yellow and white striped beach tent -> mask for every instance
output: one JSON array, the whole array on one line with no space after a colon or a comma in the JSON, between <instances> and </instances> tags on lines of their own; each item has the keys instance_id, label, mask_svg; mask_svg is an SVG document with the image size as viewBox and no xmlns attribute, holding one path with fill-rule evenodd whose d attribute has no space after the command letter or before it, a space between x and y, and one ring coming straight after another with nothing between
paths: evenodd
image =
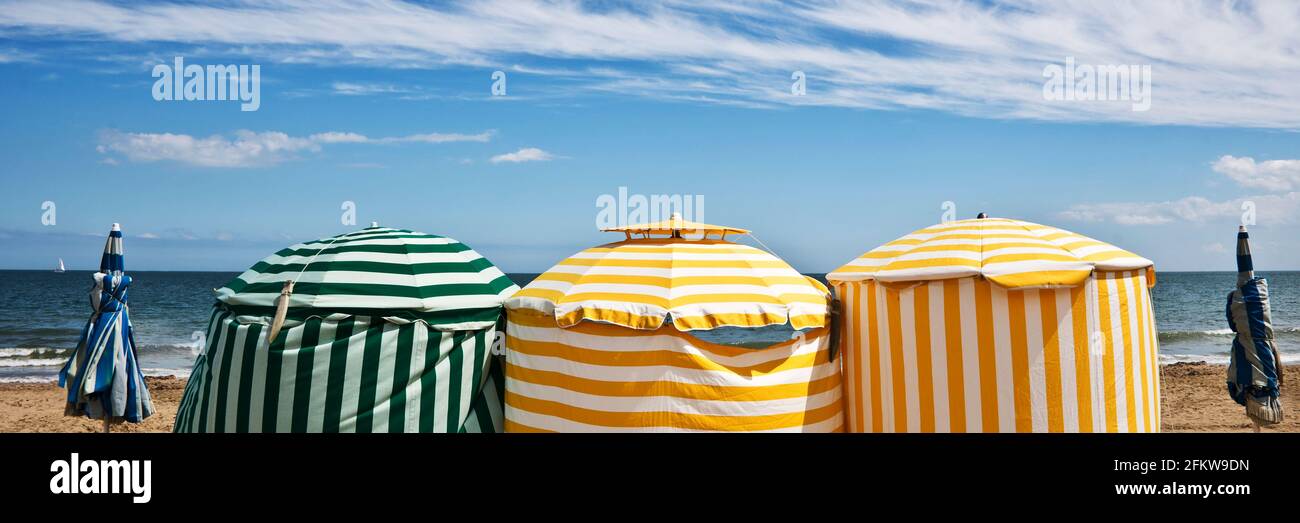
<instances>
[{"instance_id":1,"label":"yellow and white striped beach tent","mask_svg":"<svg viewBox=\"0 0 1300 523\"><path fill-rule=\"evenodd\" d=\"M585 250L551 267L507 301L506 431L606 432L611 431L787 431L828 432L842 429L839 362L832 361L828 338L828 289L769 253L747 246L709 237L709 232L743 234L744 230L690 223L665 228L655 224L625 228L626 240ZM750 349L701 341L687 332L726 327L758 327L788 323L802 333L794 339L761 349ZM704 232L702 239L680 238L682 230ZM652 238L655 233L671 233L669 238Z\"/></svg>"},{"instance_id":2,"label":"yellow and white striped beach tent","mask_svg":"<svg viewBox=\"0 0 1300 523\"><path fill-rule=\"evenodd\" d=\"M922 229L876 248L826 276L842 301L846 426L852 432L1158 432L1160 427L1159 382L1156 327L1149 288L1155 284L1153 262L1105 243L1060 229L1017 220L984 218L949 222Z\"/></svg>"},{"instance_id":3,"label":"yellow and white striped beach tent","mask_svg":"<svg viewBox=\"0 0 1300 523\"><path fill-rule=\"evenodd\" d=\"M294 245L267 257L217 290L203 352L198 356L177 413L174 432L497 432L503 429L501 366L491 354L506 298L519 288L488 260L455 239L375 225L364 230ZM273 335L278 301L286 281L295 281L281 331Z\"/></svg>"}]
</instances>

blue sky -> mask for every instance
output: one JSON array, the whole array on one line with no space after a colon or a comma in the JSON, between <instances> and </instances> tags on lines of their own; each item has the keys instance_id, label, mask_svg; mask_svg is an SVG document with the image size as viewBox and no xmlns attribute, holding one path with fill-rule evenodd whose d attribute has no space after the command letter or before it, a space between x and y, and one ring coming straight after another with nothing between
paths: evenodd
<instances>
[{"instance_id":1,"label":"blue sky","mask_svg":"<svg viewBox=\"0 0 1300 523\"><path fill-rule=\"evenodd\" d=\"M1265 269L1300 269L1300 77L1295 3L1164 2L1135 7L1123 2L1087 8L1032 2L717 3L672 1L663 5L555 2L447 4L296 2L143 5L95 1L0 4L0 155L0 268L50 268L60 256L73 268L93 269L110 223L123 223L131 269L240 271L279 247L378 223L457 237L511 272L538 272L579 249L616 238L595 231L596 197L627 187L629 193L704 195L704 221L745 227L803 272L826 272L884 241L940 221L942 202L953 201L961 219L982 211L1071 229L1143 254L1167 270L1227 270L1243 200L1255 203L1257 265ZM246 113L233 101L155 101L151 69L179 55L190 64L259 64L261 108ZM1044 68L1068 57L1080 63L1151 66L1150 111L1133 111L1129 102L1048 100L1043 94ZM492 72L506 72L507 96L491 96ZM357 204L356 228L339 223L345 200ZM806 94L791 94L792 71L806 73ZM57 224L42 225L45 201L56 203Z\"/></svg>"}]
</instances>

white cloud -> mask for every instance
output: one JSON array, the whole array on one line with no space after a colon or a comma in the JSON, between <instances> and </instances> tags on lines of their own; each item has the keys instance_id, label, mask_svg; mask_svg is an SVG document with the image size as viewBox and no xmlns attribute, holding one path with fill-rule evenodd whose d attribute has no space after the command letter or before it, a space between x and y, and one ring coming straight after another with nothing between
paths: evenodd
<instances>
[{"instance_id":1,"label":"white cloud","mask_svg":"<svg viewBox=\"0 0 1300 523\"><path fill-rule=\"evenodd\" d=\"M158 239L161 237L154 233L142 233L135 236L136 238L143 239Z\"/></svg>"},{"instance_id":2,"label":"white cloud","mask_svg":"<svg viewBox=\"0 0 1300 523\"><path fill-rule=\"evenodd\" d=\"M371 140L367 137L358 133L348 132L326 132L311 135L309 138L313 141L320 143L365 143Z\"/></svg>"},{"instance_id":3,"label":"white cloud","mask_svg":"<svg viewBox=\"0 0 1300 523\"><path fill-rule=\"evenodd\" d=\"M1218 201L1199 196L1190 196L1178 200L1158 202L1128 202L1080 204L1072 206L1058 214L1061 218L1079 221L1107 221L1127 225L1156 225L1177 222L1202 222L1224 219L1237 219L1248 209L1248 203L1255 206L1257 221L1285 224L1300 222L1300 160L1273 160L1257 162L1252 158L1223 155L1211 165L1213 170L1226 176L1241 187L1273 191L1275 193Z\"/></svg>"},{"instance_id":4,"label":"white cloud","mask_svg":"<svg viewBox=\"0 0 1300 523\"><path fill-rule=\"evenodd\" d=\"M816 105L884 109L932 109L979 117L1300 129L1300 65L1294 53L1300 10L1290 1L1239 2L1228 0L1062 2L1042 0L1005 0L1001 2L951 2L898 0L874 2L809 1L772 10L762 3L674 2L656 6L610 7L571 1L492 0L430 5L396 1L282 0L267 4L239 2L203 5L186 2L129 4L99 0L36 3L0 0L0 28L11 41L59 36L136 43L171 42L218 47L292 63L333 66L342 63L382 67L497 67L526 74L540 69L560 78L577 93L592 90L624 95L756 107ZM1043 66L1060 63L1069 55L1081 64L1152 65L1152 110L1134 113L1128 103L1047 101L1042 94ZM403 91L399 86L343 83L332 86L335 93L355 95ZM790 95L790 75L795 69L807 72L807 96ZM601 61L606 75L572 63L577 60Z\"/></svg>"},{"instance_id":5,"label":"white cloud","mask_svg":"<svg viewBox=\"0 0 1300 523\"><path fill-rule=\"evenodd\" d=\"M463 142L488 142L494 133L493 130L476 134L446 133L430 133L410 135L402 137L384 140L390 141L403 142L436 143Z\"/></svg>"},{"instance_id":6,"label":"white cloud","mask_svg":"<svg viewBox=\"0 0 1300 523\"><path fill-rule=\"evenodd\" d=\"M1283 194L1272 194L1217 201L1198 196L1186 197L1178 200L1157 202L1125 202L1077 204L1057 214L1063 219L1092 222L1111 222L1123 225L1158 225L1176 222L1207 222L1219 220L1237 223L1245 210L1243 206L1248 202L1254 203L1257 223L1280 224L1300 224L1300 192L1290 192Z\"/></svg>"},{"instance_id":7,"label":"white cloud","mask_svg":"<svg viewBox=\"0 0 1300 523\"><path fill-rule=\"evenodd\" d=\"M538 148L522 148L514 152L497 155L490 158L490 163L500 163L504 162L517 163L539 161L548 161L556 158L553 154Z\"/></svg>"},{"instance_id":8,"label":"white cloud","mask_svg":"<svg viewBox=\"0 0 1300 523\"><path fill-rule=\"evenodd\" d=\"M204 138L197 138L189 135L168 133L128 133L109 131L102 133L99 149L102 153L119 153L136 162L175 161L203 167L247 167L275 164L292 157L298 152L319 150L319 145L310 139L293 137L281 132L257 132L242 130L235 132L233 138L215 135Z\"/></svg>"},{"instance_id":9,"label":"white cloud","mask_svg":"<svg viewBox=\"0 0 1300 523\"><path fill-rule=\"evenodd\" d=\"M357 96L383 94L397 94L411 92L407 89L389 84L360 83L342 82L335 82L331 85L333 93L348 96Z\"/></svg>"},{"instance_id":10,"label":"white cloud","mask_svg":"<svg viewBox=\"0 0 1300 523\"><path fill-rule=\"evenodd\" d=\"M1277 191L1300 190L1300 160L1291 159L1257 162L1251 157L1235 157L1228 154L1218 159L1213 165L1213 170L1227 176L1240 185L1246 187Z\"/></svg>"},{"instance_id":11,"label":"white cloud","mask_svg":"<svg viewBox=\"0 0 1300 523\"><path fill-rule=\"evenodd\" d=\"M0 64L24 62L35 62L37 58L36 55L15 49L9 48L11 49L0 49Z\"/></svg>"},{"instance_id":12,"label":"white cloud","mask_svg":"<svg viewBox=\"0 0 1300 523\"><path fill-rule=\"evenodd\" d=\"M1209 253L1219 254L1223 254L1229 252L1227 247L1221 242L1213 242L1202 246L1202 250Z\"/></svg>"},{"instance_id":13,"label":"white cloud","mask_svg":"<svg viewBox=\"0 0 1300 523\"><path fill-rule=\"evenodd\" d=\"M359 143L424 143L485 142L491 139L493 130L475 134L449 133L428 133L396 137L372 138L358 133L333 131L313 134L306 137L295 137L279 131L256 132L247 130L234 131L232 138L216 134L202 139L184 134L162 133L127 133L113 130L102 132L97 150L102 154L119 154L134 162L172 161L205 167L252 167L272 165L294 158L300 153L319 152L322 144ZM115 166L117 159L109 156L100 161Z\"/></svg>"},{"instance_id":14,"label":"white cloud","mask_svg":"<svg viewBox=\"0 0 1300 523\"><path fill-rule=\"evenodd\" d=\"M487 131L475 134L453 133L428 133L394 137L372 138L361 134L350 132L329 132L313 134L308 138L319 143L434 143L432 144L459 142L489 142L495 131Z\"/></svg>"}]
</instances>

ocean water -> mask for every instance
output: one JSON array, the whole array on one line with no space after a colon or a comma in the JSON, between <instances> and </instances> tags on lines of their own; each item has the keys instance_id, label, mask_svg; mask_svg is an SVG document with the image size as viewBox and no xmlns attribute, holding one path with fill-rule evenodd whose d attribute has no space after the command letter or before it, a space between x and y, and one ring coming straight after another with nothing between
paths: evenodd
<instances>
[{"instance_id":1,"label":"ocean water","mask_svg":"<svg viewBox=\"0 0 1300 523\"><path fill-rule=\"evenodd\" d=\"M1227 293L1235 286L1236 272L1173 272L1157 274L1157 283L1153 292L1162 361L1205 361L1213 363L1227 363L1233 336L1227 324L1225 309ZM1275 341L1284 363L1300 363L1300 271L1262 272L1256 273L1268 280Z\"/></svg>"},{"instance_id":2,"label":"ocean water","mask_svg":"<svg viewBox=\"0 0 1300 523\"><path fill-rule=\"evenodd\" d=\"M60 274L44 271L0 271L0 292L5 306L0 307L0 382L52 381L72 350L89 315L90 271L73 271ZM233 272L130 272L134 280L130 295L131 313L141 363L146 375L187 375L200 348L196 339L205 329L214 300L212 291L238 275ZM1226 364L1232 337L1223 314L1226 295L1236 280L1233 272L1159 273L1154 293L1162 362L1201 361ZM1260 273L1269 279L1275 332L1283 360L1300 362L1300 272ZM794 332L786 325L753 329L729 328L694 333L703 340L727 344L764 345L789 339ZM522 286L537 275L511 273L510 277Z\"/></svg>"},{"instance_id":3,"label":"ocean water","mask_svg":"<svg viewBox=\"0 0 1300 523\"><path fill-rule=\"evenodd\" d=\"M48 381L54 379L74 348L91 313L89 293L93 285L92 271L70 271L63 273L48 271L0 271L0 294L5 304L0 310L0 382ZM133 282L129 292L130 315L142 369L146 375L170 375L187 376L200 349L196 334L205 331L214 297L213 289L220 287L238 274L231 272L164 272L130 271Z\"/></svg>"}]
</instances>

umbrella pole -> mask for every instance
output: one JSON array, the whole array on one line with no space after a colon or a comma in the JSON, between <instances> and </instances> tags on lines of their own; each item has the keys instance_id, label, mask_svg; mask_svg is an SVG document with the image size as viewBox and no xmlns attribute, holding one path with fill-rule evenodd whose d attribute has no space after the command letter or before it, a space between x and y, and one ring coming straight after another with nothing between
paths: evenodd
<instances>
[{"instance_id":1,"label":"umbrella pole","mask_svg":"<svg viewBox=\"0 0 1300 523\"><path fill-rule=\"evenodd\" d=\"M103 420L103 432L106 433L110 433L110 421L109 417L105 416Z\"/></svg>"},{"instance_id":2,"label":"umbrella pole","mask_svg":"<svg viewBox=\"0 0 1300 523\"><path fill-rule=\"evenodd\" d=\"M1261 431L1261 427L1259 422L1255 420L1252 419L1253 427L1253 432L1256 433L1260 433Z\"/></svg>"}]
</instances>

